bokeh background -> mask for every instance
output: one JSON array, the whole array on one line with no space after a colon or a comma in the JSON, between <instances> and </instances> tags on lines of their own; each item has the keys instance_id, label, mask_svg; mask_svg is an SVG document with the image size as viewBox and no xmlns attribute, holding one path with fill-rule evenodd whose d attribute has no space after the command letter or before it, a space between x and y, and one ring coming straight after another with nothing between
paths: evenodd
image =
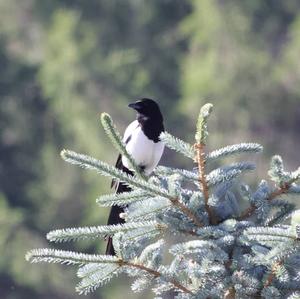
<instances>
[{"instance_id":1,"label":"bokeh background","mask_svg":"<svg viewBox=\"0 0 300 299\"><path fill-rule=\"evenodd\" d=\"M31 248L48 246L44 234L56 228L76 226L106 224L108 210L96 206L95 197L109 191L109 180L99 176L66 164L60 159L59 152L63 147L88 154L113 164L116 154L100 126L99 115L104 111L111 114L121 132L135 114L126 107L128 103L145 96L158 99L165 117L167 131L193 143L194 124L201 104L212 101L216 109L210 123L210 149L241 141L257 141L265 146L264 154L258 160L258 176L267 178L266 171L270 155L281 153L288 168L293 169L300 164L300 6L299 0L253 0L249 1L229 0L91 0L87 1L75 0L0 0L0 253L0 299L56 299L81 298L74 290L76 284L75 269L61 266L28 264L24 259L25 252ZM127 279L121 277L86 298L150 298L148 294L135 295L130 292ZM104 241L60 245L56 247L89 252L103 252ZM183 158L166 150L161 164L192 167Z\"/></svg>"}]
</instances>

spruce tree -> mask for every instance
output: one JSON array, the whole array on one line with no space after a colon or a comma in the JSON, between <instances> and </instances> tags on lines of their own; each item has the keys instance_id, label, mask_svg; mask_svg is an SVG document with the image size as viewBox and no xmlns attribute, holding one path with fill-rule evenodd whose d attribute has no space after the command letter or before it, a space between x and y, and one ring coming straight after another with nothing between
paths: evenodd
<instances>
[{"instance_id":1,"label":"spruce tree","mask_svg":"<svg viewBox=\"0 0 300 299\"><path fill-rule=\"evenodd\" d=\"M276 155L272 158L268 174L273 184L262 179L256 188L252 188L241 181L241 176L256 169L252 162L238 162L217 167L223 158L245 154L254 154L262 152L262 146L255 143L243 143L231 145L209 152L205 149L208 137L207 121L212 110L212 104L206 104L201 108L197 124L194 144L189 144L164 131L160 137L166 146L178 152L195 163L195 167L189 170L161 166L157 167L150 177L145 176L127 151L109 115L105 113L101 115L101 122L112 143L121 154L127 156L135 173L134 178L108 164L88 156L64 149L60 154L65 161L127 183L133 190L127 193L102 195L97 200L97 204L104 207L117 205L126 207L122 216L125 220L125 224L60 229L47 233L47 240L58 243L83 239L102 239L106 236L112 236L117 256L90 254L53 249L33 249L26 254L26 259L31 262L42 262L59 263L78 266L77 276L81 279L76 288L79 293L86 294L96 289L121 273L125 273L134 279L131 288L135 293L151 288L158 299L171 292L174 298L180 299L205 298L300 298L300 210L296 211L294 205L287 200L300 195L300 168L292 172L285 170L281 157Z\"/></svg>"}]
</instances>

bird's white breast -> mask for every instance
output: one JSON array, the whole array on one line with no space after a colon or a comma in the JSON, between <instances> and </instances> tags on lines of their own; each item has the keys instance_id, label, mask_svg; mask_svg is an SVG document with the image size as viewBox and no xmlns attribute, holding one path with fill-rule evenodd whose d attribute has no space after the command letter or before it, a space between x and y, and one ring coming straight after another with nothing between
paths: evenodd
<instances>
[{"instance_id":1,"label":"bird's white breast","mask_svg":"<svg viewBox=\"0 0 300 299\"><path fill-rule=\"evenodd\" d=\"M157 165L163 153L164 147L164 143L160 142L155 143L146 136L143 132L137 121L133 121L128 127L125 132L123 140L126 141L130 135L130 139L126 145L126 149L132 156L136 162L140 166L145 166L145 172L147 175L151 173ZM127 159L124 157L122 157L122 162L124 166L130 169Z\"/></svg>"}]
</instances>

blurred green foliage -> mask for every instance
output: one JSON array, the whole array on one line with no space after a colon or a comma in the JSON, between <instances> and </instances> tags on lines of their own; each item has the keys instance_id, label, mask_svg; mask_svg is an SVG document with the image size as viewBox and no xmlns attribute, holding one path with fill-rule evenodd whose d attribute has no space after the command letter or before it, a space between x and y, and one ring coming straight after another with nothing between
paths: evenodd
<instances>
[{"instance_id":1,"label":"blurred green foliage","mask_svg":"<svg viewBox=\"0 0 300 299\"><path fill-rule=\"evenodd\" d=\"M299 88L299 45L300 40L299 29L299 15L300 5L299 1L225 1L217 1L203 0L193 2L193 13L183 21L181 29L189 41L189 49L182 62L182 94L179 109L189 116L195 114L200 104L210 101L221 111L221 116L216 121L216 132L214 145L219 144L221 140L248 138L259 141L266 146L267 154L274 154L274 147L287 156L287 160L291 163L297 159L297 154L292 147L300 145L298 136L300 107Z\"/></svg>"},{"instance_id":2,"label":"blurred green foliage","mask_svg":"<svg viewBox=\"0 0 300 299\"><path fill-rule=\"evenodd\" d=\"M49 0L0 0L0 221L1 225L0 244L3 253L0 263L0 294L3 299L50 298L80 298L75 293L74 272L58 267L26 264L24 254L28 249L46 246L45 233L55 228L105 223L108 211L96 207L95 197L109 191L109 180L70 167L60 160L59 152L64 147L84 152L114 164L115 155L99 124L99 113L105 111L111 114L121 131L134 116L127 108L128 103L146 95L159 100L166 119L166 127L171 133L192 141L191 131L200 106L209 100L215 104L217 118L212 120L210 146L214 147L237 141L258 141L267 147L265 157L281 152L290 165L299 161L300 95L300 5L298 0L277 1L157 0L150 1L122 0L59 1ZM128 291L128 281L118 280L115 287L109 286L88 298L122 298ZM72 248L90 252L103 250L104 244L100 241L93 244L81 242ZM186 163L167 150L161 163L180 166ZM261 169L265 169L266 160L261 159Z\"/></svg>"}]
</instances>

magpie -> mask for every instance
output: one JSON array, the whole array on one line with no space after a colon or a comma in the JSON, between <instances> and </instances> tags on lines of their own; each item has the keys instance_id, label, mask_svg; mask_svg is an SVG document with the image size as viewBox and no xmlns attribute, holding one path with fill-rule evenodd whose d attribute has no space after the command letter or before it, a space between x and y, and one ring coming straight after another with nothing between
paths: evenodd
<instances>
[{"instance_id":1,"label":"magpie","mask_svg":"<svg viewBox=\"0 0 300 299\"><path fill-rule=\"evenodd\" d=\"M126 129L124 134L123 141L126 145L126 149L133 158L137 164L146 175L149 175L157 165L164 151L164 144L160 141L159 136L164 130L163 117L158 105L154 100L147 98L143 98L127 106L137 111L136 120L130 123ZM120 218L120 213L124 213L124 208L119 206L112 206L108 219L108 225L116 224L125 222L124 219ZM127 158L119 154L115 167L130 175L134 175ZM130 192L131 188L124 183L113 180L111 186L115 188L116 193ZM109 237L106 250L106 254L111 255L115 255L115 253L111 237Z\"/></svg>"}]
</instances>

